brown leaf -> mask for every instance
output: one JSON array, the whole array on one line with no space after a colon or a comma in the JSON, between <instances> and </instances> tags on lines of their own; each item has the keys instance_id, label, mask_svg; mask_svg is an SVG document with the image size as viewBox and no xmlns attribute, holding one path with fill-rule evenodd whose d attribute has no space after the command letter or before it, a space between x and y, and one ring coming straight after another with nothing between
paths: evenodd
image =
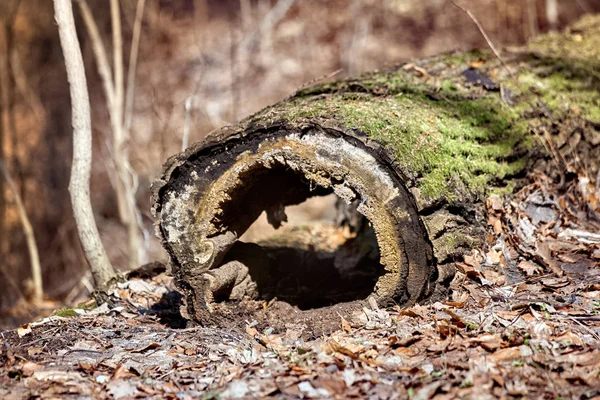
<instances>
[{"instance_id":1,"label":"brown leaf","mask_svg":"<svg viewBox=\"0 0 600 400\"><path fill-rule=\"evenodd\" d=\"M563 288L567 286L571 283L571 281L568 277L565 277L561 278L550 278L541 280L542 285L547 288L550 289L558 289Z\"/></svg>"},{"instance_id":2,"label":"brown leaf","mask_svg":"<svg viewBox=\"0 0 600 400\"><path fill-rule=\"evenodd\" d=\"M415 318L422 318L422 316L411 309L404 309L406 310L401 310L399 313L399 315L403 316L407 316Z\"/></svg>"},{"instance_id":3,"label":"brown leaf","mask_svg":"<svg viewBox=\"0 0 600 400\"><path fill-rule=\"evenodd\" d=\"M388 343L392 348L407 347L421 340L422 339L420 335L416 335L410 336L402 340L400 340L396 335L392 336L388 339Z\"/></svg>"},{"instance_id":4,"label":"brown leaf","mask_svg":"<svg viewBox=\"0 0 600 400\"><path fill-rule=\"evenodd\" d=\"M580 337L576 334L569 330L568 330L561 334L562 335L556 337L555 340L559 341L563 341L568 343L572 345L581 346L583 346L583 342Z\"/></svg>"},{"instance_id":5,"label":"brown leaf","mask_svg":"<svg viewBox=\"0 0 600 400\"><path fill-rule=\"evenodd\" d=\"M541 274L543 271L542 267L532 262L528 261L522 261L518 264L518 268L525 272L526 276L531 276L539 274Z\"/></svg>"},{"instance_id":6,"label":"brown leaf","mask_svg":"<svg viewBox=\"0 0 600 400\"><path fill-rule=\"evenodd\" d=\"M350 333L352 330L351 326L347 320L343 317L341 317L341 324L342 328L346 333Z\"/></svg>"},{"instance_id":7,"label":"brown leaf","mask_svg":"<svg viewBox=\"0 0 600 400\"><path fill-rule=\"evenodd\" d=\"M444 305L456 308L463 309L466 305L467 301L469 298L469 293L465 292L464 292L458 301L451 301L443 302Z\"/></svg>"},{"instance_id":8,"label":"brown leaf","mask_svg":"<svg viewBox=\"0 0 600 400\"><path fill-rule=\"evenodd\" d=\"M259 334L257 330L257 329L254 328L249 326L250 325L246 325L245 330L247 334L253 338L257 336Z\"/></svg>"},{"instance_id":9,"label":"brown leaf","mask_svg":"<svg viewBox=\"0 0 600 400\"><path fill-rule=\"evenodd\" d=\"M161 345L153 342L141 348L137 349L130 350L131 353L140 353L144 352L148 350L155 349L161 347Z\"/></svg>"},{"instance_id":10,"label":"brown leaf","mask_svg":"<svg viewBox=\"0 0 600 400\"><path fill-rule=\"evenodd\" d=\"M38 364L33 362L27 361L21 366L21 371L23 375L23 376L27 377L31 376L37 371L42 367Z\"/></svg>"},{"instance_id":11,"label":"brown leaf","mask_svg":"<svg viewBox=\"0 0 600 400\"><path fill-rule=\"evenodd\" d=\"M487 253L486 258L490 263L495 264L500 264L501 258L501 253L497 251L492 249Z\"/></svg>"},{"instance_id":12,"label":"brown leaf","mask_svg":"<svg viewBox=\"0 0 600 400\"><path fill-rule=\"evenodd\" d=\"M345 347L339 344L336 340L332 339L328 341L328 343L329 347L335 352L348 356L355 359L359 357L360 349L364 350L361 345L357 350L359 351L354 351L347 347Z\"/></svg>"},{"instance_id":13,"label":"brown leaf","mask_svg":"<svg viewBox=\"0 0 600 400\"><path fill-rule=\"evenodd\" d=\"M496 363L498 363L518 359L522 357L521 351L520 347L510 347L497 351L488 357Z\"/></svg>"},{"instance_id":14,"label":"brown leaf","mask_svg":"<svg viewBox=\"0 0 600 400\"><path fill-rule=\"evenodd\" d=\"M484 271L484 276L486 280L490 281L493 285L498 286L502 286L506 283L506 279L504 274L500 274L492 269L488 269Z\"/></svg>"},{"instance_id":15,"label":"brown leaf","mask_svg":"<svg viewBox=\"0 0 600 400\"><path fill-rule=\"evenodd\" d=\"M128 368L127 368L122 364L121 364L117 366L117 367L114 371L111 377L111 379L115 380L122 379L130 378L135 376L135 374L131 373Z\"/></svg>"},{"instance_id":16,"label":"brown leaf","mask_svg":"<svg viewBox=\"0 0 600 400\"><path fill-rule=\"evenodd\" d=\"M501 347L502 341L499 335L495 334L485 334L487 335L482 335L478 337L466 340L469 343L474 343L479 345L483 348L488 351L493 352Z\"/></svg>"},{"instance_id":17,"label":"brown leaf","mask_svg":"<svg viewBox=\"0 0 600 400\"><path fill-rule=\"evenodd\" d=\"M481 269L480 268L480 262L476 254L472 254L464 256L464 263L472 267L477 270Z\"/></svg>"},{"instance_id":18,"label":"brown leaf","mask_svg":"<svg viewBox=\"0 0 600 400\"><path fill-rule=\"evenodd\" d=\"M488 223L491 227L492 225L493 230L496 235L500 234L502 231L502 224L500 219L494 216L490 216L488 219Z\"/></svg>"},{"instance_id":19,"label":"brown leaf","mask_svg":"<svg viewBox=\"0 0 600 400\"><path fill-rule=\"evenodd\" d=\"M344 381L340 379L330 378L324 378L317 381L320 385L331 393L336 394L343 394L345 389L346 389L346 385Z\"/></svg>"},{"instance_id":20,"label":"brown leaf","mask_svg":"<svg viewBox=\"0 0 600 400\"><path fill-rule=\"evenodd\" d=\"M573 263L577 262L577 257L576 259L573 255L567 254L559 254L561 253L557 254L557 258L561 261L567 263Z\"/></svg>"},{"instance_id":21,"label":"brown leaf","mask_svg":"<svg viewBox=\"0 0 600 400\"><path fill-rule=\"evenodd\" d=\"M78 363L78 368L86 372L91 373L95 371L96 367L94 364L87 362L86 362L83 361Z\"/></svg>"},{"instance_id":22,"label":"brown leaf","mask_svg":"<svg viewBox=\"0 0 600 400\"><path fill-rule=\"evenodd\" d=\"M547 243L538 241L536 244L536 260L543 262L547 266L559 277L564 275L564 271L560 267L553 258L551 252Z\"/></svg>"},{"instance_id":23,"label":"brown leaf","mask_svg":"<svg viewBox=\"0 0 600 400\"><path fill-rule=\"evenodd\" d=\"M185 350L182 346L178 345L174 345L167 353L167 355L172 356L177 356L183 354Z\"/></svg>"},{"instance_id":24,"label":"brown leaf","mask_svg":"<svg viewBox=\"0 0 600 400\"><path fill-rule=\"evenodd\" d=\"M465 328L467 325L463 319L459 315L455 313L451 310L446 308L444 308L440 310L445 313L451 317L452 319L452 323L460 328Z\"/></svg>"},{"instance_id":25,"label":"brown leaf","mask_svg":"<svg viewBox=\"0 0 600 400\"><path fill-rule=\"evenodd\" d=\"M593 350L595 351L591 351L580 353L570 353L563 355L557 356L555 359L556 362L561 363L566 363L583 366L596 366L600 365L600 354L598 350Z\"/></svg>"},{"instance_id":26,"label":"brown leaf","mask_svg":"<svg viewBox=\"0 0 600 400\"><path fill-rule=\"evenodd\" d=\"M37 355L43 353L43 349L42 347L38 347L32 346L27 349L27 352L29 356Z\"/></svg>"}]
</instances>

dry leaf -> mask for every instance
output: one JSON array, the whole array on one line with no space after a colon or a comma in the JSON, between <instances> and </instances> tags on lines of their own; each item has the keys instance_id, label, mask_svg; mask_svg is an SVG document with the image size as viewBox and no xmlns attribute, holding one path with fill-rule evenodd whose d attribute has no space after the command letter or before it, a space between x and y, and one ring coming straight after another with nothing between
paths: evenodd
<instances>
[{"instance_id":1,"label":"dry leaf","mask_svg":"<svg viewBox=\"0 0 600 400\"><path fill-rule=\"evenodd\" d=\"M23 337L31 333L32 331L30 324L28 323L29 324L22 325L17 328L17 332L19 337Z\"/></svg>"},{"instance_id":2,"label":"dry leaf","mask_svg":"<svg viewBox=\"0 0 600 400\"><path fill-rule=\"evenodd\" d=\"M346 333L350 333L352 330L351 326L347 320L343 317L341 317L341 324L342 328Z\"/></svg>"},{"instance_id":3,"label":"dry leaf","mask_svg":"<svg viewBox=\"0 0 600 400\"><path fill-rule=\"evenodd\" d=\"M161 345L157 343L151 343L141 348L137 349L130 350L131 353L140 353L144 352L148 350L155 349L161 347Z\"/></svg>"},{"instance_id":4,"label":"dry leaf","mask_svg":"<svg viewBox=\"0 0 600 400\"><path fill-rule=\"evenodd\" d=\"M538 265L532 262L528 261L522 261L518 264L518 268L525 272L526 276L531 276L539 274L543 272L543 269Z\"/></svg>"}]
</instances>

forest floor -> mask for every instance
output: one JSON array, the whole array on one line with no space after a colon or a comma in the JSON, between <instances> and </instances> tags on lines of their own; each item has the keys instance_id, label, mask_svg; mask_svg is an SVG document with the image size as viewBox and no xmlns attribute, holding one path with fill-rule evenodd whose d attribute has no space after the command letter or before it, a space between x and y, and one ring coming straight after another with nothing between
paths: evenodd
<instances>
[{"instance_id":1,"label":"forest floor","mask_svg":"<svg viewBox=\"0 0 600 400\"><path fill-rule=\"evenodd\" d=\"M0 398L182 398L347 398L474 399L497 398L600 399L600 218L595 190L585 177L570 175L557 184L540 173L511 199L493 197L487 200L489 230L488 247L474 250L458 266L448 299L408 308L379 309L376 304L330 322L318 332L303 323L273 328L259 314L277 318L277 304L256 302L257 313L244 313L228 328L188 327L178 312L180 296L173 288L172 278L163 273L132 276L110 292L110 303L91 309L62 309L53 316L0 334Z\"/></svg>"}]
</instances>

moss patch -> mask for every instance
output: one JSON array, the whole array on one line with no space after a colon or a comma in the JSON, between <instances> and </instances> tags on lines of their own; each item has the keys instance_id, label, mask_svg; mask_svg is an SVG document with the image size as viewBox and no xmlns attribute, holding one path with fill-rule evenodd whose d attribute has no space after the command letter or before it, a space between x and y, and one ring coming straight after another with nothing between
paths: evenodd
<instances>
[{"instance_id":1,"label":"moss patch","mask_svg":"<svg viewBox=\"0 0 600 400\"><path fill-rule=\"evenodd\" d=\"M78 315L77 310L81 310L88 311L93 309L97 307L96 303L92 298L92 300L85 302L79 304L73 308L71 307L63 307L57 310L52 314L53 316L68 317L74 317Z\"/></svg>"},{"instance_id":2,"label":"moss patch","mask_svg":"<svg viewBox=\"0 0 600 400\"><path fill-rule=\"evenodd\" d=\"M68 307L62 307L54 312L52 315L54 316L67 317L74 317L78 315L75 309Z\"/></svg>"},{"instance_id":3,"label":"moss patch","mask_svg":"<svg viewBox=\"0 0 600 400\"><path fill-rule=\"evenodd\" d=\"M345 91L351 83L338 87L342 92L327 95L319 99L302 97L296 100L296 104L279 116L296 123L304 120L325 119L336 121L343 129L357 129L389 148L399 164L408 176L416 181L424 196L432 198L446 197L449 201L459 201L459 193L449 188L464 185L467 193L481 194L492 180L499 180L525 167L523 160L509 161L511 155L516 147L526 145L528 141L524 125L520 123L518 113L485 96L469 100L460 95L449 79L439 88L412 82L403 74L378 74L361 81L363 90L370 93L352 94ZM376 96L377 91L387 95Z\"/></svg>"},{"instance_id":4,"label":"moss patch","mask_svg":"<svg viewBox=\"0 0 600 400\"><path fill-rule=\"evenodd\" d=\"M525 169L528 157L537 142L531 132L554 131L558 119L563 137L568 137L574 128L585 125L581 119L597 125L600 121L600 16L585 18L564 34L552 34L535 39L528 47L504 55L510 74L490 52L482 51L445 55L406 65L392 71L371 73L358 78L323 84L299 91L294 97L267 109L250 119L250 123L267 125L278 120L300 127L312 123L347 131L358 130L384 145L408 178L418 187L425 198L436 199L444 198L451 202L469 200L490 194L512 191L517 184L505 178L521 173ZM468 67L494 81L495 88L484 89L475 82L468 82L462 74ZM546 116L548 109L553 117Z\"/></svg>"}]
</instances>

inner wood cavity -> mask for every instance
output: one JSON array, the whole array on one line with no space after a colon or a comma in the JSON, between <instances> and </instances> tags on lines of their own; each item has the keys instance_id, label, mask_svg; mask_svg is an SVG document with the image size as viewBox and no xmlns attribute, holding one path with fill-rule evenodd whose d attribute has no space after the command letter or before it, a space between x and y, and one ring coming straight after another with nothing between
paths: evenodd
<instances>
[{"instance_id":1,"label":"inner wood cavity","mask_svg":"<svg viewBox=\"0 0 600 400\"><path fill-rule=\"evenodd\" d=\"M236 266L244 270L242 278L238 273L237 282L231 281L215 293L215 301L241 297L249 297L268 301L276 298L304 310L364 299L375 292L377 282L386 270L380 262L380 254L376 236L371 223L357 210L362 200L356 196L352 201L338 198L331 186L325 187L314 182L301 173L282 163L273 163L266 167L252 169L240 177L245 184L229 195L230 200L221 205L221 217L214 223L235 231L235 236L243 239L235 242L224 257L220 268ZM328 217L292 225L287 224L289 206L309 202L315 203L319 199L329 200ZM255 222L261 214L275 230L270 234L252 242L244 240L244 233L249 221Z\"/></svg>"}]
</instances>

